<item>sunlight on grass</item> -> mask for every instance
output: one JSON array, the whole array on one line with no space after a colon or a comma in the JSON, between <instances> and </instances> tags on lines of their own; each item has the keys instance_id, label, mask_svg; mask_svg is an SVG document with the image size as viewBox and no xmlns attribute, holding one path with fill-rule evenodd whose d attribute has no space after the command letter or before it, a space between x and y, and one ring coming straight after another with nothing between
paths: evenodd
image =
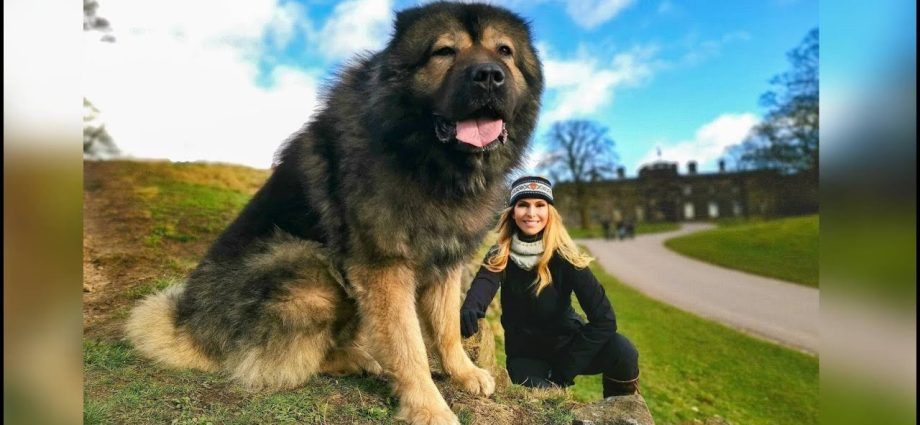
<instances>
[{"instance_id":1,"label":"sunlight on grass","mask_svg":"<svg viewBox=\"0 0 920 425\"><path fill-rule=\"evenodd\" d=\"M696 233L668 240L664 245L677 252L704 261L725 267L814 287L818 287L818 236L819 220L817 215L805 216L744 224L738 223L731 223L716 229Z\"/></svg>"}]
</instances>

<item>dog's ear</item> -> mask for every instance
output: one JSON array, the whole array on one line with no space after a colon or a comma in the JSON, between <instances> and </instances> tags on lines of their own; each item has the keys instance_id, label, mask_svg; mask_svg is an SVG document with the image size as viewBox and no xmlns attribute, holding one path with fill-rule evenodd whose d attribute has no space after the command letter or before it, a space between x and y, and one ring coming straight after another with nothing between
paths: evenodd
<instances>
[{"instance_id":1,"label":"dog's ear","mask_svg":"<svg viewBox=\"0 0 920 425\"><path fill-rule=\"evenodd\" d=\"M400 39L400 36L404 34L410 27L425 15L425 12L419 7L407 9L397 12L394 24L394 39Z\"/></svg>"}]
</instances>

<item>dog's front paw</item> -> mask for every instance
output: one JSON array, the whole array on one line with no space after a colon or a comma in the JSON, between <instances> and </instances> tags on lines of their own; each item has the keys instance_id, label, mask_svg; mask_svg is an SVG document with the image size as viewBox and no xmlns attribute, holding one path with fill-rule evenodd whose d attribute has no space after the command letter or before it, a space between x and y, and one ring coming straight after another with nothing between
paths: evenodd
<instances>
[{"instance_id":1,"label":"dog's front paw","mask_svg":"<svg viewBox=\"0 0 920 425\"><path fill-rule=\"evenodd\" d=\"M461 425L455 414L449 409L445 403L431 403L423 406L416 406L402 405L396 415L396 419L407 422L411 425Z\"/></svg>"},{"instance_id":2,"label":"dog's front paw","mask_svg":"<svg viewBox=\"0 0 920 425\"><path fill-rule=\"evenodd\" d=\"M473 367L466 372L461 374L457 374L454 379L460 386L468 392L475 395L483 395L488 396L494 393L495 387L495 383L494 379L488 371L477 367Z\"/></svg>"}]
</instances>

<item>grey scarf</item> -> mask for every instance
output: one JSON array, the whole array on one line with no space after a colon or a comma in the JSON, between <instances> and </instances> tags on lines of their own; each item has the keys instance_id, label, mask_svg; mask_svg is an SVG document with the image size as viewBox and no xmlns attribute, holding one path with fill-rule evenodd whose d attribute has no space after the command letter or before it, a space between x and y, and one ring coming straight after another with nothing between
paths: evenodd
<instances>
[{"instance_id":1,"label":"grey scarf","mask_svg":"<svg viewBox=\"0 0 920 425\"><path fill-rule=\"evenodd\" d=\"M525 242L520 239L516 232L512 237L510 252L509 256L522 270L531 270L536 264L544 252L544 248L542 239L538 239L533 242Z\"/></svg>"}]
</instances>

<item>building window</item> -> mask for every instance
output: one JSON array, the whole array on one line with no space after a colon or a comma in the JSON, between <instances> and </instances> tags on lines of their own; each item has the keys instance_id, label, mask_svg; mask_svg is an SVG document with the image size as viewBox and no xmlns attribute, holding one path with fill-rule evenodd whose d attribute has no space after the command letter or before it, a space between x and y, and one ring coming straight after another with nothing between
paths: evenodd
<instances>
[{"instance_id":1,"label":"building window","mask_svg":"<svg viewBox=\"0 0 920 425\"><path fill-rule=\"evenodd\" d=\"M713 201L710 201L708 205L709 215L710 218L718 218L719 216L719 208L717 202Z\"/></svg>"},{"instance_id":2,"label":"building window","mask_svg":"<svg viewBox=\"0 0 920 425\"><path fill-rule=\"evenodd\" d=\"M688 196L690 196L692 193L692 187L689 185L685 185L683 188L683 195Z\"/></svg>"},{"instance_id":3,"label":"building window","mask_svg":"<svg viewBox=\"0 0 920 425\"><path fill-rule=\"evenodd\" d=\"M736 200L737 201L733 201L733 213L735 217L740 217L742 214L742 207L740 202Z\"/></svg>"},{"instance_id":4,"label":"building window","mask_svg":"<svg viewBox=\"0 0 920 425\"><path fill-rule=\"evenodd\" d=\"M695 217L695 213L694 206L692 202L686 202L684 205L684 219L689 220L693 220Z\"/></svg>"},{"instance_id":5,"label":"building window","mask_svg":"<svg viewBox=\"0 0 920 425\"><path fill-rule=\"evenodd\" d=\"M709 188L709 192L710 194L714 194L715 192L715 187L714 185L710 185Z\"/></svg>"},{"instance_id":6,"label":"building window","mask_svg":"<svg viewBox=\"0 0 920 425\"><path fill-rule=\"evenodd\" d=\"M638 222L644 222L645 220L644 213L644 209L641 207L636 207L636 217Z\"/></svg>"}]
</instances>

